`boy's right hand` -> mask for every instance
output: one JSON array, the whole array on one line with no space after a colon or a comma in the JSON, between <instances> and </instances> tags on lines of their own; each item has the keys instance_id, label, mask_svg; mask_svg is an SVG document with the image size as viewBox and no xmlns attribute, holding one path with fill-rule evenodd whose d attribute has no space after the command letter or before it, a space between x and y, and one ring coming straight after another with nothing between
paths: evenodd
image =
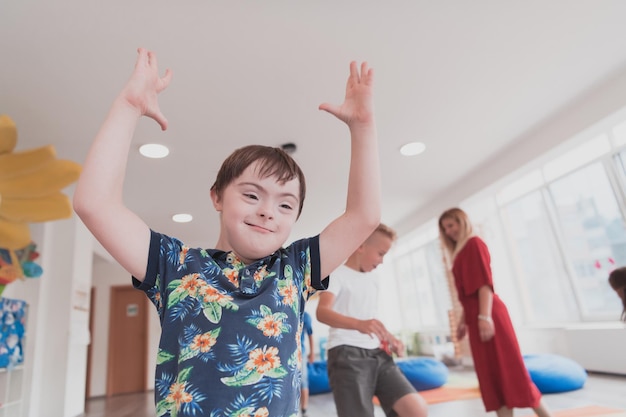
<instances>
[{"instance_id":1,"label":"boy's right hand","mask_svg":"<svg viewBox=\"0 0 626 417\"><path fill-rule=\"evenodd\" d=\"M167 87L171 81L172 75L172 71L167 68L163 77L159 76L156 54L143 48L139 48L137 61L131 77L122 91L119 98L142 115L152 118L161 126L162 130L166 130L168 122L160 110L158 102L157 95Z\"/></svg>"},{"instance_id":2,"label":"boy's right hand","mask_svg":"<svg viewBox=\"0 0 626 417\"><path fill-rule=\"evenodd\" d=\"M339 119L345 122L351 129L359 127L361 125L369 126L374 122L373 99L373 81L374 75L373 70L368 66L367 62L363 62L359 68L354 61L350 63L350 75L347 82L344 102L339 106L327 103L320 104L319 109L332 114Z\"/></svg>"}]
</instances>

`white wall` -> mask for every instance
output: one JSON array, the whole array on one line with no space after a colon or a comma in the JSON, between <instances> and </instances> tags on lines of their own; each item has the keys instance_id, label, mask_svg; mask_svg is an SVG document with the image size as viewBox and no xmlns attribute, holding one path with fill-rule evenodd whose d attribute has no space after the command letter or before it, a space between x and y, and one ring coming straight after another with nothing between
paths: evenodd
<instances>
[{"instance_id":1,"label":"white wall","mask_svg":"<svg viewBox=\"0 0 626 417\"><path fill-rule=\"evenodd\" d=\"M569 348L570 357L582 365L585 369L599 372L614 373L626 375L626 363L624 351L626 344L626 325L623 323L605 323L601 325L597 324L583 324L576 326L571 326L565 329L565 338Z\"/></svg>"},{"instance_id":2,"label":"white wall","mask_svg":"<svg viewBox=\"0 0 626 417\"><path fill-rule=\"evenodd\" d=\"M94 322L92 352L90 390L90 397L106 396L109 319L110 294L112 286L131 285L131 275L127 272L108 255L98 248L99 256L95 257L93 268L93 285L95 289L94 307ZM148 389L154 389L154 375L160 335L160 326L156 310L152 307L149 314L148 331L147 372L146 380Z\"/></svg>"},{"instance_id":3,"label":"white wall","mask_svg":"<svg viewBox=\"0 0 626 417\"><path fill-rule=\"evenodd\" d=\"M65 405L64 416L76 416L84 412L85 406L86 375L87 369L87 352L90 341L89 326L89 312L90 308L89 299L92 275L93 246L91 242L91 235L84 225L76 219L71 219L74 234L68 237L74 241L69 268L71 275L68 333L68 341L65 389Z\"/></svg>"},{"instance_id":4,"label":"white wall","mask_svg":"<svg viewBox=\"0 0 626 417\"><path fill-rule=\"evenodd\" d=\"M26 326L24 396L25 406L22 415L34 417L45 415L64 417L75 417L84 411L84 401L86 366L86 353L88 342L87 312L89 307L82 295L83 291L89 289L91 278L91 259L92 255L91 238L82 224L74 218L65 220L47 223L33 227L32 239L37 243L41 257L38 261L44 272L41 278L12 283L6 289L2 296L25 300L29 305L29 314Z\"/></svg>"}]
</instances>

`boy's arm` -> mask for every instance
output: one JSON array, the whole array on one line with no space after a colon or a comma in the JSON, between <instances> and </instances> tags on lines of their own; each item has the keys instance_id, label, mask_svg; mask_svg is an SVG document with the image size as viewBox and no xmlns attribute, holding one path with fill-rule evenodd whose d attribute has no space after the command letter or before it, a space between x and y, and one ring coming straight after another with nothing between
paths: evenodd
<instances>
[{"instance_id":1,"label":"boy's arm","mask_svg":"<svg viewBox=\"0 0 626 417\"><path fill-rule=\"evenodd\" d=\"M329 292L320 292L316 315L317 320L331 327L344 329L355 330L371 336L375 335L380 340L387 340L390 335L384 325L377 319L362 320L341 314L333 310L335 295Z\"/></svg>"},{"instance_id":2,"label":"boy's arm","mask_svg":"<svg viewBox=\"0 0 626 417\"><path fill-rule=\"evenodd\" d=\"M314 362L315 353L314 352L314 339L312 333L310 334L308 334L309 348L307 354L308 352L308 361L312 363Z\"/></svg>"},{"instance_id":3,"label":"boy's arm","mask_svg":"<svg viewBox=\"0 0 626 417\"><path fill-rule=\"evenodd\" d=\"M380 223L380 171L377 138L372 99L373 77L373 70L368 67L367 63L363 63L359 69L354 61L350 65L350 75L347 82L345 102L340 106L322 104L319 108L334 115L348 125L351 135L351 156L346 206L345 212L326 227L320 235L321 276L327 276L342 263L362 244Z\"/></svg>"},{"instance_id":4,"label":"boy's arm","mask_svg":"<svg viewBox=\"0 0 626 417\"><path fill-rule=\"evenodd\" d=\"M164 131L167 126L167 121L160 111L157 100L157 94L167 87L171 78L171 72L167 70L164 77L159 77L155 54L139 48L139 55L132 76L114 102L90 149L81 173L73 199L74 210L96 238L111 255L130 273L141 281L145 276L150 240L150 230L142 220L125 206L122 198L127 159L133 134L139 118L143 115L152 118L160 124Z\"/></svg>"}]
</instances>

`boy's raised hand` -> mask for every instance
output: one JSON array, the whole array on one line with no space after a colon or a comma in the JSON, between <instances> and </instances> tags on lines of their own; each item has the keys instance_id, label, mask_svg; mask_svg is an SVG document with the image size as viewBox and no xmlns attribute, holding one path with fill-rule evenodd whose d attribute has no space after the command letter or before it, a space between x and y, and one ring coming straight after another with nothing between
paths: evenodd
<instances>
[{"instance_id":1,"label":"boy's raised hand","mask_svg":"<svg viewBox=\"0 0 626 417\"><path fill-rule=\"evenodd\" d=\"M143 48L139 48L137 61L131 77L124 88L121 94L121 98L143 115L147 116L155 120L161 126L162 130L166 130L168 122L162 113L159 107L157 95L167 87L171 81L172 75L172 71L167 68L163 77L159 76L156 54Z\"/></svg>"},{"instance_id":2,"label":"boy's raised hand","mask_svg":"<svg viewBox=\"0 0 626 417\"><path fill-rule=\"evenodd\" d=\"M320 110L327 111L346 123L351 128L356 127L361 124L369 124L374 122L373 109L373 69L369 68L367 62L363 62L360 67L360 72L356 62L350 62L350 75L347 82L346 89L346 93L344 103L339 106L333 105L328 103L324 103L319 106Z\"/></svg>"}]
</instances>

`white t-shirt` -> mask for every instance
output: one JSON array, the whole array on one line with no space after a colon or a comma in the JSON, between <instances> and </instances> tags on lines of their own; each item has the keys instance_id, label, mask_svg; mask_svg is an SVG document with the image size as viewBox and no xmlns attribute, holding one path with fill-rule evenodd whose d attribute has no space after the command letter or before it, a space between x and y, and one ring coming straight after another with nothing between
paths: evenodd
<instances>
[{"instance_id":1,"label":"white t-shirt","mask_svg":"<svg viewBox=\"0 0 626 417\"><path fill-rule=\"evenodd\" d=\"M378 276L375 271L364 273L356 271L344 265L342 265L331 274L329 286L327 290L336 297L332 306L333 310L343 315L363 320L368 320L376 317L378 302ZM342 345L348 345L366 349L375 349L381 344L376 336L372 336L353 330L330 327L329 332L327 349Z\"/></svg>"}]
</instances>

